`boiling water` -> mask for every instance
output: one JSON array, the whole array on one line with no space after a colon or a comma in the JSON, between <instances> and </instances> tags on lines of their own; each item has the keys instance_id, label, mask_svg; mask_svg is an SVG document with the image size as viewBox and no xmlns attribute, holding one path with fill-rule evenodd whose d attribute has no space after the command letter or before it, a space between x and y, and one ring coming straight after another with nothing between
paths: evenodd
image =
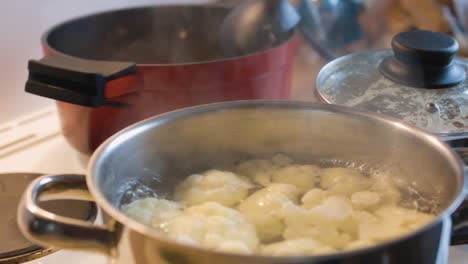
<instances>
[{"instance_id":1,"label":"boiling water","mask_svg":"<svg viewBox=\"0 0 468 264\"><path fill-rule=\"evenodd\" d=\"M316 162L305 162L306 159L301 158L299 163L297 158L295 164L307 164L316 165L322 168L331 168L336 167L351 168L359 171L364 175L383 185L396 187L401 194L402 198L398 205L408 209L411 209L426 213L435 214L439 213L441 205L440 201L433 199L434 195L428 194L424 194L420 191L416 182L410 182L406 179L398 175L393 175L386 169L381 166L378 166L346 160L332 159L309 159ZM131 180L120 189L119 193L123 194L119 200L118 206L137 200L150 197L159 198L172 199L172 193L156 191L141 180ZM235 167L242 161L240 161L224 168L219 168L229 171L235 171ZM258 185L249 192L251 193L264 187L263 185ZM156 184L163 184L159 177ZM242 160L247 160L252 158L246 158ZM147 178L144 182L148 182Z\"/></svg>"}]
</instances>

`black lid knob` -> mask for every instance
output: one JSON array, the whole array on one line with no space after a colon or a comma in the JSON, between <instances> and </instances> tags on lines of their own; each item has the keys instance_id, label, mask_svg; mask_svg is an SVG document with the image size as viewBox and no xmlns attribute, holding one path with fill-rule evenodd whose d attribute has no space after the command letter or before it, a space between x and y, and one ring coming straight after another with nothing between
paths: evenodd
<instances>
[{"instance_id":1,"label":"black lid knob","mask_svg":"<svg viewBox=\"0 0 468 264\"><path fill-rule=\"evenodd\" d=\"M459 45L455 39L448 35L435 32L418 30L414 31L403 32L395 36L392 41L392 47L394 55L383 60L379 67L381 73L386 77L397 83L413 87L430 88L439 88L453 86L459 84L465 79L466 75L464 68L453 61L455 55L459 48Z\"/></svg>"}]
</instances>

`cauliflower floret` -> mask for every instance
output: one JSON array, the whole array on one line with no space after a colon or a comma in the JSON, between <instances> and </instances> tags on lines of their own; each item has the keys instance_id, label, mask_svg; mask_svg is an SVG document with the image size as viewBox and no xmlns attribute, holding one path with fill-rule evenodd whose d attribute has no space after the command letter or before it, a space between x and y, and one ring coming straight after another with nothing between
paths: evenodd
<instances>
[{"instance_id":1,"label":"cauliflower floret","mask_svg":"<svg viewBox=\"0 0 468 264\"><path fill-rule=\"evenodd\" d=\"M244 254L253 254L252 249L249 248L246 243L245 243L241 241L224 241L218 246L217 250L221 252L226 252Z\"/></svg>"},{"instance_id":2,"label":"cauliflower floret","mask_svg":"<svg viewBox=\"0 0 468 264\"><path fill-rule=\"evenodd\" d=\"M246 178L237 175L231 172L216 170L210 170L200 174L195 174L188 177L176 187L174 196L175 200L184 202L188 205L195 205L210 201L214 201L226 206L232 207L248 196L248 190L254 187Z\"/></svg>"},{"instance_id":3,"label":"cauliflower floret","mask_svg":"<svg viewBox=\"0 0 468 264\"><path fill-rule=\"evenodd\" d=\"M395 185L390 175L382 173L376 174L371 177L372 181L372 185L370 190L375 192L379 194L381 199L380 205L389 205L387 206L397 205L401 198L401 193Z\"/></svg>"},{"instance_id":4,"label":"cauliflower floret","mask_svg":"<svg viewBox=\"0 0 468 264\"><path fill-rule=\"evenodd\" d=\"M273 172L274 174L276 170L289 165L292 164L292 159L282 154L276 154L271 160L261 159L253 159L244 161L239 164L235 169L238 174L247 176L251 178L254 182L264 186L271 184Z\"/></svg>"},{"instance_id":5,"label":"cauliflower floret","mask_svg":"<svg viewBox=\"0 0 468 264\"><path fill-rule=\"evenodd\" d=\"M343 168L338 167L334 168L329 168L320 170L321 181L320 186L327 190L332 194L342 195L349 196L356 192L367 190L371 187L371 182L369 178L364 176L358 171L354 169L348 168Z\"/></svg>"},{"instance_id":6,"label":"cauliflower floret","mask_svg":"<svg viewBox=\"0 0 468 264\"><path fill-rule=\"evenodd\" d=\"M306 193L304 195L301 199L302 203L302 207L306 209L309 209L316 206L320 204L329 196L328 192L323 190L324 189L317 188L313 188L315 189L312 189Z\"/></svg>"},{"instance_id":7,"label":"cauliflower floret","mask_svg":"<svg viewBox=\"0 0 468 264\"><path fill-rule=\"evenodd\" d=\"M374 223L364 223L360 224L359 229L359 240L369 240L379 242L389 240L403 235L409 233L410 230L406 228L388 224L386 224L379 222Z\"/></svg>"},{"instance_id":8,"label":"cauliflower floret","mask_svg":"<svg viewBox=\"0 0 468 264\"><path fill-rule=\"evenodd\" d=\"M132 202L132 203L124 205L121 208L122 212L128 216L142 223L150 226L152 221L154 210L155 205L159 199L155 198L147 198L145 199L137 200Z\"/></svg>"},{"instance_id":9,"label":"cauliflower floret","mask_svg":"<svg viewBox=\"0 0 468 264\"><path fill-rule=\"evenodd\" d=\"M339 231L336 227L332 226L319 226L299 224L290 224L286 226L283 236L286 239L308 238L313 239L320 242L324 245L334 248L340 249L347 245L351 240L350 235Z\"/></svg>"},{"instance_id":10,"label":"cauliflower floret","mask_svg":"<svg viewBox=\"0 0 468 264\"><path fill-rule=\"evenodd\" d=\"M369 240L357 240L352 242L347 245L346 245L345 249L349 250L353 250L370 247L376 244L377 243Z\"/></svg>"},{"instance_id":11,"label":"cauliflower floret","mask_svg":"<svg viewBox=\"0 0 468 264\"><path fill-rule=\"evenodd\" d=\"M296 186L289 184L278 183L274 183L262 189L263 190L273 193L278 193L282 194L286 196L292 201L297 204L298 200L299 192Z\"/></svg>"},{"instance_id":12,"label":"cauliflower floret","mask_svg":"<svg viewBox=\"0 0 468 264\"><path fill-rule=\"evenodd\" d=\"M351 197L351 201L354 207L355 208L360 209L364 209L375 208L380 202L380 196L378 193L369 191L360 191L362 192L357 192L352 194Z\"/></svg>"},{"instance_id":13,"label":"cauliflower floret","mask_svg":"<svg viewBox=\"0 0 468 264\"><path fill-rule=\"evenodd\" d=\"M312 165L293 165L279 169L272 173L272 182L277 183L283 183L295 185L301 193L304 193L311 189L315 187L316 183L320 182L319 176L320 168L316 166Z\"/></svg>"},{"instance_id":14,"label":"cauliflower floret","mask_svg":"<svg viewBox=\"0 0 468 264\"><path fill-rule=\"evenodd\" d=\"M407 234L429 222L434 218L434 216L416 211L395 206L388 206L386 207L382 207L376 210L375 215L379 218L377 222L361 224L359 228L359 238L361 239L378 241L379 242L395 238Z\"/></svg>"},{"instance_id":15,"label":"cauliflower floret","mask_svg":"<svg viewBox=\"0 0 468 264\"><path fill-rule=\"evenodd\" d=\"M215 250L236 253L250 254L256 252L258 245L258 239L256 235L255 227L250 223L237 211L215 202L206 202L199 205L190 207L181 214L173 219L165 226L165 230L170 237L180 242L192 244Z\"/></svg>"},{"instance_id":16,"label":"cauliflower floret","mask_svg":"<svg viewBox=\"0 0 468 264\"><path fill-rule=\"evenodd\" d=\"M353 238L357 239L359 236L359 228L361 224L371 223L375 223L378 222L378 218L372 214L366 211L357 211L355 210L352 214L350 218L343 222L338 226L338 229L348 234Z\"/></svg>"},{"instance_id":17,"label":"cauliflower floret","mask_svg":"<svg viewBox=\"0 0 468 264\"><path fill-rule=\"evenodd\" d=\"M391 225L403 227L405 228L416 229L430 222L435 217L432 215L400 207L394 206L389 206L387 207L382 207L375 211L375 215L380 218L383 223L387 225Z\"/></svg>"},{"instance_id":18,"label":"cauliflower floret","mask_svg":"<svg viewBox=\"0 0 468 264\"><path fill-rule=\"evenodd\" d=\"M144 199L136 200L129 204L123 205L121 208L124 214L140 222L158 229L166 223L175 217L181 214L183 207L183 205L177 202L171 201L165 199L151 198L146 198Z\"/></svg>"},{"instance_id":19,"label":"cauliflower floret","mask_svg":"<svg viewBox=\"0 0 468 264\"><path fill-rule=\"evenodd\" d=\"M326 198L323 202L316 206L309 209L305 209L297 206L288 206L283 209L283 211L287 220L291 218L296 218L297 221L301 221L318 225L330 225L337 226L342 222L348 220L351 216L353 212L353 209L349 200L344 197L332 196Z\"/></svg>"},{"instance_id":20,"label":"cauliflower floret","mask_svg":"<svg viewBox=\"0 0 468 264\"><path fill-rule=\"evenodd\" d=\"M337 251L331 247L323 245L315 240L306 238L300 238L298 239L286 240L279 242L267 245L262 247L261 254L271 256L307 256L334 253Z\"/></svg>"},{"instance_id":21,"label":"cauliflower floret","mask_svg":"<svg viewBox=\"0 0 468 264\"><path fill-rule=\"evenodd\" d=\"M397 206L401 195L387 174L365 176L355 169L345 168L332 168L322 169L313 165L296 165L286 156L280 154L267 161L261 159L244 161L237 166L235 170L238 174L217 170L210 170L203 173L191 175L176 187L174 196L177 202L154 198L147 198L122 206L122 211L129 216L162 232L179 242L199 246L218 251L245 254L259 254L273 256L303 256L333 253L339 250L350 250L364 248L409 233L431 221L435 216ZM255 188L247 176L264 187L249 196L249 190ZM265 245L258 241L275 243ZM302 195L300 205L297 199ZM237 211L228 207L235 207Z\"/></svg>"},{"instance_id":22,"label":"cauliflower floret","mask_svg":"<svg viewBox=\"0 0 468 264\"><path fill-rule=\"evenodd\" d=\"M373 191L378 192L381 198L381 204L390 206L392 205L396 205L400 202L401 198L401 193L396 187L389 185L385 186L387 187L381 187L380 189L376 189Z\"/></svg>"},{"instance_id":23,"label":"cauliflower floret","mask_svg":"<svg viewBox=\"0 0 468 264\"><path fill-rule=\"evenodd\" d=\"M338 224L346 220L350 217L353 212L353 209L348 199L341 197L331 196L324 200L322 204L319 205L308 210L310 216L317 220L318 222L323 221L330 222Z\"/></svg>"},{"instance_id":24,"label":"cauliflower floret","mask_svg":"<svg viewBox=\"0 0 468 264\"><path fill-rule=\"evenodd\" d=\"M356 210L352 206L351 202L348 198L340 196L333 196L327 197L327 192L320 189L313 189L305 194L302 199L303 203L302 208L307 209L303 211L302 215L309 221L313 221L322 225L334 225L340 232L344 232L350 235L351 238L357 238L359 230L359 224L363 222L370 222L377 221L377 218L369 212Z\"/></svg>"},{"instance_id":25,"label":"cauliflower floret","mask_svg":"<svg viewBox=\"0 0 468 264\"><path fill-rule=\"evenodd\" d=\"M270 241L280 237L284 228L282 211L282 207L286 204L297 201L298 193L297 189L294 185L284 184L271 184L265 188L261 189L250 196L239 205L239 211L251 222L256 226L258 236L261 241Z\"/></svg>"},{"instance_id":26,"label":"cauliflower floret","mask_svg":"<svg viewBox=\"0 0 468 264\"><path fill-rule=\"evenodd\" d=\"M346 245L352 239L351 235L341 231L339 227L351 219L353 211L350 201L343 197L332 196L327 198L320 204L312 208L308 209L293 205L288 205L283 208L283 213L285 216L285 221L286 227L282 237L287 239L300 238L311 238L321 242L328 246L336 248L340 248Z\"/></svg>"},{"instance_id":27,"label":"cauliflower floret","mask_svg":"<svg viewBox=\"0 0 468 264\"><path fill-rule=\"evenodd\" d=\"M271 173L278 167L271 160L261 159L253 159L251 160L247 160L242 162L237 166L235 170L239 175L243 175L253 179L254 182L264 186L270 185L271 181Z\"/></svg>"},{"instance_id":28,"label":"cauliflower floret","mask_svg":"<svg viewBox=\"0 0 468 264\"><path fill-rule=\"evenodd\" d=\"M378 220L378 218L374 215L373 214L366 211L359 211L355 210L353 213L352 218L356 219L358 222L362 223L366 223L377 222Z\"/></svg>"}]
</instances>

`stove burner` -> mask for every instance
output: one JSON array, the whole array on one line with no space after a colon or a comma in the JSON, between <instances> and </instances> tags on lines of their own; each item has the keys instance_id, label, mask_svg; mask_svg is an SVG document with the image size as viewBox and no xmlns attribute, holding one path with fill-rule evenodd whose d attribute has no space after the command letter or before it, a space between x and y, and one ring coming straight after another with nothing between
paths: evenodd
<instances>
[{"instance_id":1,"label":"stove burner","mask_svg":"<svg viewBox=\"0 0 468 264\"><path fill-rule=\"evenodd\" d=\"M30 182L42 175L35 173L10 173L6 174L0 174L0 208L3 212L0 216L0 235L2 242L0 245L0 263L21 263L47 255L55 251L55 249L45 248L35 245L23 237L17 226L16 220L17 206L21 198L22 193ZM97 209L94 203L90 202L71 200L55 200L40 202L39 205L48 211L61 215L91 221L95 219L97 213Z\"/></svg>"}]
</instances>

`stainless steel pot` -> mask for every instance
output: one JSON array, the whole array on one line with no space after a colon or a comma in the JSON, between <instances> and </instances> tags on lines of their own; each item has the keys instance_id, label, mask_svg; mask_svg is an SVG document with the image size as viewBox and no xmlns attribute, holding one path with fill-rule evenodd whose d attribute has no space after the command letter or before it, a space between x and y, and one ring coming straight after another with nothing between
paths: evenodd
<instances>
[{"instance_id":1,"label":"stainless steel pot","mask_svg":"<svg viewBox=\"0 0 468 264\"><path fill-rule=\"evenodd\" d=\"M451 215L464 199L466 184L462 162L451 148L436 137L396 120L339 106L303 102L258 100L221 103L195 107L169 113L152 118L129 127L106 141L92 156L86 177L78 175L59 175L42 177L31 184L25 193L18 212L19 225L23 233L34 242L61 248L95 250L108 254L118 263L132 264L165 263L217 264L292 263L347 264L445 263L451 230ZM119 209L120 205L151 192L167 194L185 175L208 168L223 168L242 158L275 154L279 152L304 160L339 159L364 164L370 169L377 169L393 174L398 183L415 185L422 196L437 201L440 213L432 222L411 234L367 249L314 257L265 257L228 254L176 243L164 237L154 230L125 216ZM37 201L51 194L94 199L105 216L104 224L100 226L51 214L38 207Z\"/></svg>"}]
</instances>

